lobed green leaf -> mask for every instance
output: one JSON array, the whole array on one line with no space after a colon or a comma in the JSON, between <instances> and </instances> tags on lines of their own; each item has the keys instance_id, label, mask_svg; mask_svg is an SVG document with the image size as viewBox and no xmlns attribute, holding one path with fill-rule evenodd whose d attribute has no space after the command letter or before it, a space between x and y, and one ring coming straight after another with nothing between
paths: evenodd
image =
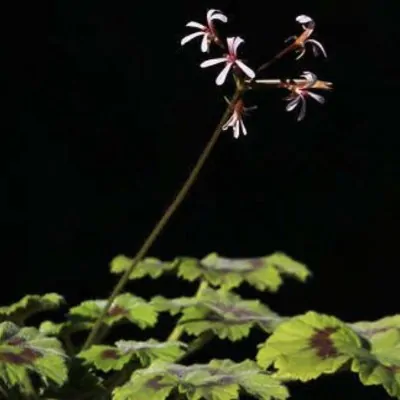
<instances>
[{"instance_id":1,"label":"lobed green leaf","mask_svg":"<svg viewBox=\"0 0 400 400\"><path fill-rule=\"evenodd\" d=\"M63 384L67 378L67 369L65 361L66 357L60 342L57 339L48 337L39 332L36 328L28 327L21 328L11 322L8 321L0 323L0 378L9 388L16 385L25 386L28 378L28 371L36 372L46 384L48 379L58 385Z\"/></svg>"},{"instance_id":2,"label":"lobed green leaf","mask_svg":"<svg viewBox=\"0 0 400 400\"><path fill-rule=\"evenodd\" d=\"M128 321L134 323L142 329L156 325L158 315L154 307L143 299L129 293L125 293L118 296L110 307L104 320L104 323L109 326L113 325L119 322ZM107 302L106 300L91 300L83 302L79 305L70 309L69 315L73 321L78 321L87 323L83 326L90 328L100 315Z\"/></svg>"},{"instance_id":3,"label":"lobed green leaf","mask_svg":"<svg viewBox=\"0 0 400 400\"><path fill-rule=\"evenodd\" d=\"M256 258L246 258L236 259L221 257L216 253L212 253L201 260L197 260L192 258L181 258L178 267L178 276L190 281L199 279L203 279L214 286L219 286L227 290L234 288L245 282L262 291L267 289L274 292L277 291L283 282L283 275L291 276L299 280L304 282L310 274L310 272L305 265L294 260L283 253L278 252L269 256Z\"/></svg>"},{"instance_id":4,"label":"lobed green leaf","mask_svg":"<svg viewBox=\"0 0 400 400\"><path fill-rule=\"evenodd\" d=\"M149 258L142 259L142 261L138 262L129 277L129 279L139 279L148 276L154 279L160 277L164 272L169 271L175 268L176 262L164 262L156 258ZM111 272L117 274L121 274L130 268L134 261L135 260L124 255L118 255L112 260L110 264L110 268Z\"/></svg>"},{"instance_id":5,"label":"lobed green leaf","mask_svg":"<svg viewBox=\"0 0 400 400\"><path fill-rule=\"evenodd\" d=\"M57 309L66 302L63 297L56 293L49 293L44 295L27 295L17 302L7 306L0 307L0 322L5 320L14 322L20 325L24 323L26 319L37 313L45 311Z\"/></svg>"},{"instance_id":6,"label":"lobed green leaf","mask_svg":"<svg viewBox=\"0 0 400 400\"><path fill-rule=\"evenodd\" d=\"M304 381L316 378L322 374L329 374L333 373L358 354L363 345L359 336L343 322L334 317L310 311L303 315L294 317L280 324L277 328L261 347L257 355L257 362L261 367L266 368L273 366L277 371L276 376L287 379L298 379Z\"/></svg>"},{"instance_id":7,"label":"lobed green leaf","mask_svg":"<svg viewBox=\"0 0 400 400\"><path fill-rule=\"evenodd\" d=\"M129 362L133 360L138 360L142 366L147 366L156 360L171 361L175 360L184 353L183 349L186 345L180 342L165 342L161 343L153 339L144 342L136 341L127 341L121 340L115 343L115 346L98 345L94 345L79 354L78 357L83 358L87 363L95 365L96 368L105 372L112 370L120 370Z\"/></svg>"},{"instance_id":8,"label":"lobed green leaf","mask_svg":"<svg viewBox=\"0 0 400 400\"><path fill-rule=\"evenodd\" d=\"M242 363L238 364L228 360L213 360L208 364L198 364L187 366L176 364L171 364L159 361L155 362L147 368L138 370L133 373L130 381L121 387L114 390L113 395L113 400L125 400L166 399L174 391L183 395L192 400L208 399L215 400L230 400L239 399L240 391L244 391L262 400L285 399L289 397L287 389L277 380L260 370L254 362L247 360Z\"/></svg>"}]
</instances>

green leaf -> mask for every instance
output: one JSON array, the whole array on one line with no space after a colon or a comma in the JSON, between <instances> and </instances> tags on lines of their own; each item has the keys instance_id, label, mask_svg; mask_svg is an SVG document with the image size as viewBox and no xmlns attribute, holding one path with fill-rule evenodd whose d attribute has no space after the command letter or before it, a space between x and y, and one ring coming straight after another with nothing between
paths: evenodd
<instances>
[{"instance_id":1,"label":"green leaf","mask_svg":"<svg viewBox=\"0 0 400 400\"><path fill-rule=\"evenodd\" d=\"M256 258L252 258L234 259L222 257L216 253L212 253L201 260L197 260L192 258L181 258L178 267L178 276L190 281L202 278L212 285L221 287L227 290L237 287L243 282L246 282L260 290L264 290L277 291L283 282L282 277L286 275L291 276L299 280L304 282L311 272L305 266L282 253L278 252L269 256Z\"/></svg>"},{"instance_id":2,"label":"green leaf","mask_svg":"<svg viewBox=\"0 0 400 400\"><path fill-rule=\"evenodd\" d=\"M87 362L94 365L97 369L107 372L111 370L120 370L132 359L132 354L119 351L119 349L113 346L103 345L93 345L88 349L78 354L78 357L83 358Z\"/></svg>"},{"instance_id":3,"label":"green leaf","mask_svg":"<svg viewBox=\"0 0 400 400\"><path fill-rule=\"evenodd\" d=\"M255 363L248 360L238 365L229 360L213 360L208 364L196 364L189 366L185 366L178 364L171 364L157 361L145 369L138 370L133 373L129 382L114 391L113 400L141 400L156 399L165 400L173 390L184 395L191 400L209 399L214 400L233 400L239 398L239 390L243 390L263 400L280 399L286 399L289 395L287 389L279 382L259 369Z\"/></svg>"},{"instance_id":4,"label":"green leaf","mask_svg":"<svg viewBox=\"0 0 400 400\"><path fill-rule=\"evenodd\" d=\"M349 324L350 327L365 338L370 339L374 337L375 335L392 329L396 329L400 331L400 315L394 315L392 316L388 316L383 318L376 321L362 321Z\"/></svg>"},{"instance_id":5,"label":"green leaf","mask_svg":"<svg viewBox=\"0 0 400 400\"><path fill-rule=\"evenodd\" d=\"M94 345L87 350L83 351L78 355L89 363L94 364L96 368L106 372L113 370L120 370L129 362L133 359L138 359L143 366L147 366L156 360L171 361L175 360L185 352L181 349L186 346L184 343L176 342L167 342L161 343L155 340L151 339L145 342L135 341L117 341L114 346L98 345Z\"/></svg>"},{"instance_id":6,"label":"green leaf","mask_svg":"<svg viewBox=\"0 0 400 400\"><path fill-rule=\"evenodd\" d=\"M38 331L36 328L26 327L21 328L11 322L0 322L0 379L9 387L16 385L26 386L27 373L30 371L37 373L43 380L46 383L48 379L59 385L63 384L67 378L67 370L65 362L65 354L60 343L57 339L47 337Z\"/></svg>"},{"instance_id":7,"label":"green leaf","mask_svg":"<svg viewBox=\"0 0 400 400\"><path fill-rule=\"evenodd\" d=\"M396 397L400 400L400 330L396 327L390 329L374 332L370 337L370 352L366 349L362 349L353 361L351 368L353 372L358 372L361 382L365 385L382 385L390 396Z\"/></svg>"},{"instance_id":8,"label":"green leaf","mask_svg":"<svg viewBox=\"0 0 400 400\"><path fill-rule=\"evenodd\" d=\"M88 330L92 327L93 323L91 322L75 318L71 318L64 322L60 323L56 323L47 320L42 322L39 327L39 331L45 335L50 336L54 336L61 337L65 336L70 335L77 332Z\"/></svg>"},{"instance_id":9,"label":"green leaf","mask_svg":"<svg viewBox=\"0 0 400 400\"><path fill-rule=\"evenodd\" d=\"M83 365L83 360L76 358L71 358L69 365L69 372L68 380L60 387L55 387L52 385L41 392L41 398L50 400L53 399L73 400L83 398L83 394L88 395L90 392L90 396L84 397L88 399L103 400L109 400L110 396L109 392L103 385L102 379L94 374L94 372L90 370L91 366Z\"/></svg>"},{"instance_id":10,"label":"green leaf","mask_svg":"<svg viewBox=\"0 0 400 400\"><path fill-rule=\"evenodd\" d=\"M169 361L174 361L183 355L187 346L185 343L177 341L159 342L153 339L150 339L146 341L127 341L121 340L115 343L117 348L123 353L130 353L135 355L140 361L143 366L147 366L156 360Z\"/></svg>"},{"instance_id":11,"label":"green leaf","mask_svg":"<svg viewBox=\"0 0 400 400\"><path fill-rule=\"evenodd\" d=\"M207 288L202 293L195 305L185 307L182 311L182 316L179 322L187 333L193 335L199 335L204 332L210 330L216 334L221 339L228 339L232 341L240 340L247 336L253 326L258 325L266 331L271 333L283 319L257 300L243 300L238 295L222 290L217 291Z\"/></svg>"},{"instance_id":12,"label":"green leaf","mask_svg":"<svg viewBox=\"0 0 400 400\"><path fill-rule=\"evenodd\" d=\"M156 325L158 315L154 307L141 298L128 293L118 295L110 308L104 320L104 323L109 326L113 325L118 322L124 321L129 321L134 323L142 329ZM86 322L92 322L92 324L88 324L89 328L97 319L106 305L107 301L105 300L90 300L82 302L79 306L71 308L69 313L72 318L77 318Z\"/></svg>"},{"instance_id":13,"label":"green leaf","mask_svg":"<svg viewBox=\"0 0 400 400\"><path fill-rule=\"evenodd\" d=\"M235 363L230 360L212 360L209 365L213 368L217 368L225 373L229 373L236 378L235 380L245 392L257 398L267 400L274 399L276 400L289 398L289 393L286 387L279 381L260 369L254 361L246 360L240 363Z\"/></svg>"},{"instance_id":14,"label":"green leaf","mask_svg":"<svg viewBox=\"0 0 400 400\"><path fill-rule=\"evenodd\" d=\"M197 304L198 300L193 297L182 297L174 299L168 299L162 296L155 296L150 303L158 312L163 312L168 311L171 315L175 315L179 313L184 308Z\"/></svg>"},{"instance_id":15,"label":"green leaf","mask_svg":"<svg viewBox=\"0 0 400 400\"><path fill-rule=\"evenodd\" d=\"M134 269L130 275L129 279L139 279L149 275L152 279L159 278L164 272L174 269L176 262L164 262L156 258L145 258L136 265ZM119 255L111 261L110 266L111 272L117 274L121 274L130 268L134 260L123 255Z\"/></svg>"},{"instance_id":16,"label":"green leaf","mask_svg":"<svg viewBox=\"0 0 400 400\"><path fill-rule=\"evenodd\" d=\"M42 295L27 295L17 302L7 306L0 307L0 322L5 320L14 322L22 325L26 319L35 314L40 312L57 309L63 304L65 303L64 298L58 294L53 293Z\"/></svg>"},{"instance_id":17,"label":"green leaf","mask_svg":"<svg viewBox=\"0 0 400 400\"><path fill-rule=\"evenodd\" d=\"M359 336L344 323L334 317L311 311L303 315L294 317L279 325L273 333L266 341L257 354L257 363L264 368L274 366L277 370L276 376L280 378L298 379L304 381L316 378L322 374L330 374L336 371L358 353L362 346Z\"/></svg>"},{"instance_id":18,"label":"green leaf","mask_svg":"<svg viewBox=\"0 0 400 400\"><path fill-rule=\"evenodd\" d=\"M171 375L167 373L166 364L162 362L157 362L145 369L137 369L132 375L130 380L122 386L116 388L113 392L112 400L166 400L169 395L173 390L176 383Z\"/></svg>"}]
</instances>

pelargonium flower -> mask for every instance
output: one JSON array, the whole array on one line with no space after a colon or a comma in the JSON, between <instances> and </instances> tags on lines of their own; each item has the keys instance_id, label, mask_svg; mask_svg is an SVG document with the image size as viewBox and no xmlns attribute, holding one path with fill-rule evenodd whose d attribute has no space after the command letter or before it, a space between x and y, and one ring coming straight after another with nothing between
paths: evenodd
<instances>
[{"instance_id":1,"label":"pelargonium flower","mask_svg":"<svg viewBox=\"0 0 400 400\"><path fill-rule=\"evenodd\" d=\"M221 85L225 82L227 75L231 68L235 67L239 69L250 78L253 79L255 76L255 72L241 61L237 56L237 50L240 44L244 42L243 38L237 37L228 37L227 40L228 53L222 57L210 59L203 62L199 67L204 68L211 66L221 63L227 63L216 79L216 84Z\"/></svg>"},{"instance_id":2,"label":"pelargonium flower","mask_svg":"<svg viewBox=\"0 0 400 400\"><path fill-rule=\"evenodd\" d=\"M296 58L297 60L304 56L306 49L305 45L309 43L312 48L314 56L318 56L321 53L325 57L327 57L326 51L321 43L314 39L310 39L310 35L311 36L315 28L315 21L310 17L306 15L300 15L296 17L296 21L302 25L304 32L299 36L291 36L286 40L295 39L295 44L298 48L299 55Z\"/></svg>"},{"instance_id":3,"label":"pelargonium flower","mask_svg":"<svg viewBox=\"0 0 400 400\"><path fill-rule=\"evenodd\" d=\"M289 84L285 87L292 92L285 100L290 100L286 107L286 111L290 111L294 110L298 106L300 106L300 111L298 116L297 121L301 121L305 117L306 109L306 99L309 95L311 97L321 104L322 104L326 101L323 96L316 94L310 91L310 89L317 81L317 76L311 72L306 71L300 76L306 79L306 83L299 83Z\"/></svg>"},{"instance_id":4,"label":"pelargonium flower","mask_svg":"<svg viewBox=\"0 0 400 400\"><path fill-rule=\"evenodd\" d=\"M249 107L245 108L243 102L240 98L232 107L232 113L230 117L223 126L221 130L226 130L231 127L233 130L234 138L239 138L241 131L243 135L247 135L247 130L244 124L243 120L243 116L247 114L248 111L253 110L257 108L257 106ZM227 99L225 100L229 103Z\"/></svg>"},{"instance_id":5,"label":"pelargonium flower","mask_svg":"<svg viewBox=\"0 0 400 400\"><path fill-rule=\"evenodd\" d=\"M183 45L197 37L202 36L201 47L201 52L208 52L211 43L213 42L220 43L214 24L213 20L218 20L225 23L229 20L227 18L221 11L214 9L210 9L207 13L207 26L200 23L193 21L188 22L185 26L199 29L199 31L190 34L181 39L181 45Z\"/></svg>"}]
</instances>

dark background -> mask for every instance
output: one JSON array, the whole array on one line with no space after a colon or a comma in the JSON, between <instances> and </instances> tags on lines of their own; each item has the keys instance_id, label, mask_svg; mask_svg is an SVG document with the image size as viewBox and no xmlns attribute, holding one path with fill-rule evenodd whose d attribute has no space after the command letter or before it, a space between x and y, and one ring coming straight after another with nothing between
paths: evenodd
<instances>
[{"instance_id":1,"label":"dark background","mask_svg":"<svg viewBox=\"0 0 400 400\"><path fill-rule=\"evenodd\" d=\"M265 77L296 77L304 70L313 70L320 78L334 82L335 88L323 107L310 101L306 119L298 124L294 114L285 112L282 92L274 91L250 96L249 105L258 104L258 108L246 121L249 136L234 140L231 131L223 134L189 196L150 251L150 255L167 260L179 255L202 257L213 250L229 257L263 256L279 250L307 264L315 276L305 285L289 280L277 295L259 294L246 287L239 293L260 299L282 314L291 315L312 309L334 315L346 321L374 319L399 312L397 269L398 205L400 198L398 151L398 94L400 89L396 59L399 35L394 2L339 2L335 0L295 2L225 1L205 2L106 2L57 0L49 7L26 9L15 32L23 44L16 53L12 97L18 114L11 161L7 164L5 217L8 249L13 259L2 266L8 278L0 293L1 304L11 303L27 293L60 292L72 306L85 299L106 297L116 279L108 273L108 262L120 252L132 257L188 175L225 108L223 95L231 92L229 85L217 89L214 82L219 66L202 70L197 66L204 58L197 39L181 49L179 42L191 29L184 26L190 20L203 22L207 8L220 8L230 17L228 25L220 24L222 34L242 36L246 41L239 51L254 68L281 49L285 38L300 31L294 17L304 13L317 20L316 38L324 43L329 59L314 59L310 51L299 63L291 55L265 73ZM383 387L364 388L354 374L322 378L313 383L293 386L292 395L296 398L386 399ZM195 292L195 286L169 278L154 282L146 280L130 284L133 293L149 298L160 291L171 297ZM195 361L205 361L212 357L251 358L262 337L256 336L239 344L210 345ZM170 323L163 321L153 335L165 338Z\"/></svg>"}]
</instances>

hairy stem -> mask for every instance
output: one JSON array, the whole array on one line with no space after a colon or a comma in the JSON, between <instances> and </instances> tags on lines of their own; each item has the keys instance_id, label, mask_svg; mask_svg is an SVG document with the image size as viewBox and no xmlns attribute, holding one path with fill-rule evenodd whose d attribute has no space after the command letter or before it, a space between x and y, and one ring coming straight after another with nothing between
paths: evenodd
<instances>
[{"instance_id":1,"label":"hairy stem","mask_svg":"<svg viewBox=\"0 0 400 400\"><path fill-rule=\"evenodd\" d=\"M76 354L76 350L74 345L69 334L65 334L64 336L61 336L61 338L64 343L65 349L68 355L71 356L75 355Z\"/></svg>"},{"instance_id":2,"label":"hairy stem","mask_svg":"<svg viewBox=\"0 0 400 400\"><path fill-rule=\"evenodd\" d=\"M162 231L169 220L186 196L189 190L195 181L204 164L220 135L224 124L231 112L231 108L229 105L223 114L210 139L200 156L189 176L172 202L143 243L136 255L130 266L125 272L115 286L104 307L101 314L95 323L83 346L83 350L86 349L96 341L96 337L104 319L114 300L123 289L128 281L133 270L138 263L147 253L150 248ZM243 88L238 87L235 92L231 100L231 104L234 104L242 94Z\"/></svg>"},{"instance_id":3,"label":"hairy stem","mask_svg":"<svg viewBox=\"0 0 400 400\"><path fill-rule=\"evenodd\" d=\"M178 341L181 336L183 332L183 326L181 325L176 325L168 337L167 341ZM196 299L200 297L202 293L208 286L207 282L203 281L202 280L195 295Z\"/></svg>"},{"instance_id":4,"label":"hairy stem","mask_svg":"<svg viewBox=\"0 0 400 400\"><path fill-rule=\"evenodd\" d=\"M263 70L269 67L275 62L282 58L283 56L297 48L297 44L296 43L292 43L274 56L274 57L267 62L261 65L257 70L257 74L261 72Z\"/></svg>"},{"instance_id":5,"label":"hairy stem","mask_svg":"<svg viewBox=\"0 0 400 400\"><path fill-rule=\"evenodd\" d=\"M286 84L285 80L279 79L256 79L255 81L247 80L246 81L247 84L251 85L251 88L263 89L267 89L286 88L287 84ZM307 87L309 89L315 89L332 90L332 82L324 81L320 80L316 80L312 85ZM305 79L290 79L289 81L297 85L304 85L310 83Z\"/></svg>"},{"instance_id":6,"label":"hairy stem","mask_svg":"<svg viewBox=\"0 0 400 400\"><path fill-rule=\"evenodd\" d=\"M205 331L188 345L187 351L181 356L176 360L174 362L178 363L187 358L188 356L201 349L209 342L214 338L214 333L211 331Z\"/></svg>"}]
</instances>

